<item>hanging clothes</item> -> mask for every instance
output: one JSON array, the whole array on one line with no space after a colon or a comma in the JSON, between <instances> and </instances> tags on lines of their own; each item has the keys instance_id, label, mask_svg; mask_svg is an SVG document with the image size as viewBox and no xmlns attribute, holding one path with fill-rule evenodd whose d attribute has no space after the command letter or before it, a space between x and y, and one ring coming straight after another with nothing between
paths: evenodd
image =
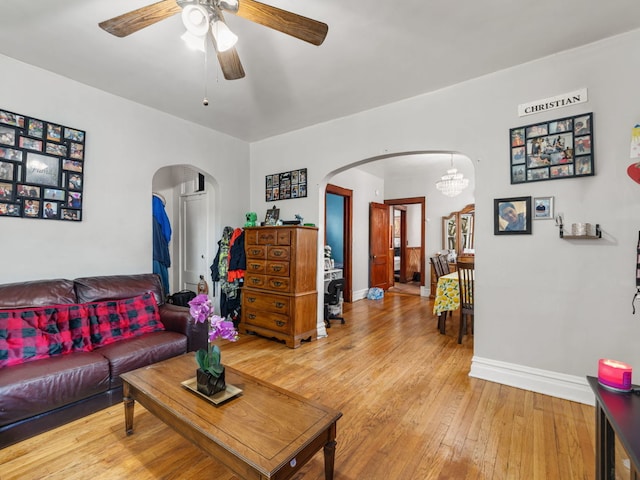
<instances>
[{"instance_id":1,"label":"hanging clothes","mask_svg":"<svg viewBox=\"0 0 640 480\"><path fill-rule=\"evenodd\" d=\"M166 213L164 203L161 198L154 194L152 198L153 230L153 272L159 275L166 295L170 293L169 284L168 269L171 265L169 245L171 239L172 231L169 219Z\"/></svg>"},{"instance_id":2,"label":"hanging clothes","mask_svg":"<svg viewBox=\"0 0 640 480\"><path fill-rule=\"evenodd\" d=\"M241 298L240 293L244 275L244 270L241 275L238 271L244 256L244 238L242 229L234 229L228 226L223 229L222 236L218 243L218 251L210 268L211 272L212 281L220 284L220 310L222 318L230 318L237 327L239 321ZM247 268L245 259L243 270ZM238 258L238 262L231 259L236 257ZM243 240L237 242L241 236ZM234 269L229 271L231 265Z\"/></svg>"}]
</instances>

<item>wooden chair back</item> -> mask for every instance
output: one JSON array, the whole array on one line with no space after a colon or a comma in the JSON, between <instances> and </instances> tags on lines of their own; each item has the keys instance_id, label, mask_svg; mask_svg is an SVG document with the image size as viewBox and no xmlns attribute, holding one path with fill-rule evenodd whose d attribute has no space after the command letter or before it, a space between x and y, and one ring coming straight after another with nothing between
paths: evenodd
<instances>
[{"instance_id":1,"label":"wooden chair back","mask_svg":"<svg viewBox=\"0 0 640 480\"><path fill-rule=\"evenodd\" d=\"M473 315L474 309L474 267L475 263L473 260L465 259L465 261L457 261L457 269L459 281L460 304L461 314L469 314Z\"/></svg>"},{"instance_id":2,"label":"wooden chair back","mask_svg":"<svg viewBox=\"0 0 640 480\"><path fill-rule=\"evenodd\" d=\"M442 265L440 261L440 255L438 255L430 257L430 261L433 266L436 275L436 279L440 277L445 274Z\"/></svg>"},{"instance_id":3,"label":"wooden chair back","mask_svg":"<svg viewBox=\"0 0 640 480\"><path fill-rule=\"evenodd\" d=\"M446 255L439 255L439 259L441 266L444 275L451 273L450 270L448 260Z\"/></svg>"}]
</instances>

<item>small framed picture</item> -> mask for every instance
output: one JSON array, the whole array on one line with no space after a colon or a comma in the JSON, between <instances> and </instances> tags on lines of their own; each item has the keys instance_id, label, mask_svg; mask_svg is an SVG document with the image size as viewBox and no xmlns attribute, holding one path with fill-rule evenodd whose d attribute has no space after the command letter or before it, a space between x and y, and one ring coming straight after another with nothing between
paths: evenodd
<instances>
[{"instance_id":1,"label":"small framed picture","mask_svg":"<svg viewBox=\"0 0 640 480\"><path fill-rule=\"evenodd\" d=\"M14 129L9 127L4 127L0 126L0 144L14 146L16 142L16 133Z\"/></svg>"},{"instance_id":2,"label":"small framed picture","mask_svg":"<svg viewBox=\"0 0 640 480\"><path fill-rule=\"evenodd\" d=\"M18 184L17 187L17 194L19 197L36 198L40 198L40 187L30 185Z\"/></svg>"},{"instance_id":3,"label":"small framed picture","mask_svg":"<svg viewBox=\"0 0 640 480\"><path fill-rule=\"evenodd\" d=\"M554 206L553 201L554 197L551 196L547 197L535 197L533 201L533 214L535 220L550 219L554 219Z\"/></svg>"},{"instance_id":4,"label":"small framed picture","mask_svg":"<svg viewBox=\"0 0 640 480\"><path fill-rule=\"evenodd\" d=\"M76 160L72 160L64 159L63 162L63 167L62 165L63 170L67 170L75 172L82 172L83 167L82 162Z\"/></svg>"},{"instance_id":5,"label":"small framed picture","mask_svg":"<svg viewBox=\"0 0 640 480\"><path fill-rule=\"evenodd\" d=\"M43 142L41 140L37 140L21 136L19 142L19 146L22 148L37 151L42 151Z\"/></svg>"},{"instance_id":6,"label":"small framed picture","mask_svg":"<svg viewBox=\"0 0 640 480\"><path fill-rule=\"evenodd\" d=\"M85 136L85 132L83 131L65 127L64 132L64 138L68 140L71 140L75 142L84 142Z\"/></svg>"},{"instance_id":7,"label":"small framed picture","mask_svg":"<svg viewBox=\"0 0 640 480\"><path fill-rule=\"evenodd\" d=\"M12 183L8 183L0 182L0 201L9 201L13 199L14 193L14 184Z\"/></svg>"},{"instance_id":8,"label":"small framed picture","mask_svg":"<svg viewBox=\"0 0 640 480\"><path fill-rule=\"evenodd\" d=\"M71 173L68 177L67 184L67 188L71 190L82 190L82 175L73 173Z\"/></svg>"},{"instance_id":9,"label":"small framed picture","mask_svg":"<svg viewBox=\"0 0 640 480\"><path fill-rule=\"evenodd\" d=\"M76 210L65 208L61 208L60 218L63 220L78 221L82 220L81 219L81 212L80 210Z\"/></svg>"},{"instance_id":10,"label":"small framed picture","mask_svg":"<svg viewBox=\"0 0 640 480\"><path fill-rule=\"evenodd\" d=\"M23 202L24 208L23 212L25 217L35 218L39 217L40 209L40 200L28 199Z\"/></svg>"},{"instance_id":11,"label":"small framed picture","mask_svg":"<svg viewBox=\"0 0 640 480\"><path fill-rule=\"evenodd\" d=\"M34 137L42 138L44 134L44 122L34 119L29 119L28 124L28 135Z\"/></svg>"},{"instance_id":12,"label":"small framed picture","mask_svg":"<svg viewBox=\"0 0 640 480\"><path fill-rule=\"evenodd\" d=\"M15 126L20 128L24 128L24 124L25 120L24 116L15 114L11 112L0 110L0 122L5 124Z\"/></svg>"},{"instance_id":13,"label":"small framed picture","mask_svg":"<svg viewBox=\"0 0 640 480\"><path fill-rule=\"evenodd\" d=\"M276 225L277 222L279 218L279 208L278 210L275 206L272 208L267 210L265 218L265 224L268 225Z\"/></svg>"},{"instance_id":14,"label":"small framed picture","mask_svg":"<svg viewBox=\"0 0 640 480\"><path fill-rule=\"evenodd\" d=\"M58 125L51 124L47 124L47 140L51 141L60 142L62 139L62 127Z\"/></svg>"},{"instance_id":15,"label":"small framed picture","mask_svg":"<svg viewBox=\"0 0 640 480\"><path fill-rule=\"evenodd\" d=\"M67 198L66 207L75 208L81 208L82 204L82 193L78 192L69 192Z\"/></svg>"},{"instance_id":16,"label":"small framed picture","mask_svg":"<svg viewBox=\"0 0 640 480\"><path fill-rule=\"evenodd\" d=\"M531 234L531 196L527 197L516 197L510 198L494 199L494 235Z\"/></svg>"},{"instance_id":17,"label":"small framed picture","mask_svg":"<svg viewBox=\"0 0 640 480\"><path fill-rule=\"evenodd\" d=\"M16 217L20 216L20 206L16 204L8 203L0 203L0 216L12 216Z\"/></svg>"},{"instance_id":18,"label":"small framed picture","mask_svg":"<svg viewBox=\"0 0 640 480\"><path fill-rule=\"evenodd\" d=\"M22 162L22 154L23 152L19 150L10 148L4 148L0 147L0 158L10 160Z\"/></svg>"},{"instance_id":19,"label":"small framed picture","mask_svg":"<svg viewBox=\"0 0 640 480\"><path fill-rule=\"evenodd\" d=\"M43 197L45 200L49 200L64 201L65 199L65 194L64 190L48 188L45 188L44 191Z\"/></svg>"},{"instance_id":20,"label":"small framed picture","mask_svg":"<svg viewBox=\"0 0 640 480\"><path fill-rule=\"evenodd\" d=\"M70 144L70 148L69 157L75 159L79 160L83 160L84 156L84 146L83 144L71 142Z\"/></svg>"},{"instance_id":21,"label":"small framed picture","mask_svg":"<svg viewBox=\"0 0 640 480\"><path fill-rule=\"evenodd\" d=\"M324 258L324 270L331 270L332 268L331 259L327 258Z\"/></svg>"},{"instance_id":22,"label":"small framed picture","mask_svg":"<svg viewBox=\"0 0 640 480\"><path fill-rule=\"evenodd\" d=\"M42 218L47 219L57 219L59 218L58 214L58 210L59 204L56 202L45 201L43 210L42 214Z\"/></svg>"},{"instance_id":23,"label":"small framed picture","mask_svg":"<svg viewBox=\"0 0 640 480\"><path fill-rule=\"evenodd\" d=\"M67 149L66 145L62 144L57 144L49 142L47 142L45 151L49 154L64 157L67 153Z\"/></svg>"},{"instance_id":24,"label":"small framed picture","mask_svg":"<svg viewBox=\"0 0 640 480\"><path fill-rule=\"evenodd\" d=\"M0 161L0 180L13 181L15 174L15 168L14 164L10 162Z\"/></svg>"}]
</instances>

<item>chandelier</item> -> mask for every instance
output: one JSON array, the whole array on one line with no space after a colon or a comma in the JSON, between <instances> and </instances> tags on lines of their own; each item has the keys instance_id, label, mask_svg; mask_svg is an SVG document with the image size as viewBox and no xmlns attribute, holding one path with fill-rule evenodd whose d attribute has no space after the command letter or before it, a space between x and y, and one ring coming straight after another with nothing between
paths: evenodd
<instances>
[{"instance_id":1,"label":"chandelier","mask_svg":"<svg viewBox=\"0 0 640 480\"><path fill-rule=\"evenodd\" d=\"M462 173L458 173L457 169L453 167L453 153L451 156L451 168L447 170L446 174L442 176L440 180L436 184L437 189L443 194L447 196L452 197L459 195L469 184L469 179L465 178Z\"/></svg>"}]
</instances>

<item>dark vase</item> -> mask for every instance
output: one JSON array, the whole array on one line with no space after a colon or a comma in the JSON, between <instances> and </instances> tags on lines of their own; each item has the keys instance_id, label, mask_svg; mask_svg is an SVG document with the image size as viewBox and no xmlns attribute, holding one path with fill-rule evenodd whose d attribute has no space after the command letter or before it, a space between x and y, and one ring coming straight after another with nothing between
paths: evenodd
<instances>
[{"instance_id":1,"label":"dark vase","mask_svg":"<svg viewBox=\"0 0 640 480\"><path fill-rule=\"evenodd\" d=\"M217 377L211 373L198 368L197 371L197 391L205 395L210 396L226 389L225 376L225 372L224 367L221 374Z\"/></svg>"}]
</instances>

